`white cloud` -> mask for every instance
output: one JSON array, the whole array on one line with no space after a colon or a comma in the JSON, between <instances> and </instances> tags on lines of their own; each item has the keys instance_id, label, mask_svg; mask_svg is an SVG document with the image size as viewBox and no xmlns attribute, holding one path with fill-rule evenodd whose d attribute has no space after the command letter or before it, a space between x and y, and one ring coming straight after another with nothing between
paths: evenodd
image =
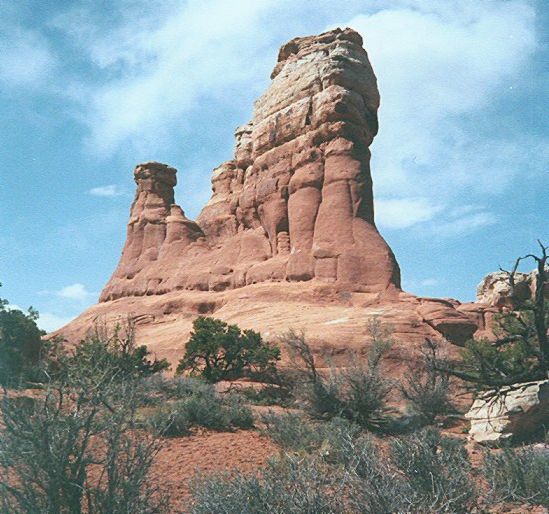
<instances>
[{"instance_id":1,"label":"white cloud","mask_svg":"<svg viewBox=\"0 0 549 514\"><path fill-rule=\"evenodd\" d=\"M53 291L49 291L47 290L38 292L41 295L52 296L65 299L72 300L79 302L85 302L90 300L98 294L88 291L84 285L80 283L75 283L64 287L59 290Z\"/></svg>"},{"instance_id":2,"label":"white cloud","mask_svg":"<svg viewBox=\"0 0 549 514\"><path fill-rule=\"evenodd\" d=\"M525 149L543 148L542 142L512 132L512 127L503 124L495 129L485 124L491 107L508 93L510 87L522 85L537 44L534 26L535 14L530 3L523 1L495 2L427 2L407 1L368 15L358 15L347 23L361 33L376 74L381 94L380 131L372 147L372 166L376 194L383 198L399 196L404 207L410 198L423 197L425 203L412 205L411 216L397 212L398 203L393 200L387 205L377 205L381 223L390 228L399 228L431 221L433 212L426 205L445 205L450 212L464 198L493 196L502 193L523 168ZM469 216L451 223L440 217L446 233L460 233L495 222L488 213ZM539 166L534 158L531 167Z\"/></svg>"},{"instance_id":3,"label":"white cloud","mask_svg":"<svg viewBox=\"0 0 549 514\"><path fill-rule=\"evenodd\" d=\"M92 188L88 192L90 195L102 197L111 197L124 196L125 192L117 185L108 185L104 186L100 186Z\"/></svg>"},{"instance_id":4,"label":"white cloud","mask_svg":"<svg viewBox=\"0 0 549 514\"><path fill-rule=\"evenodd\" d=\"M71 34L98 69L107 72L110 78L102 86L91 88L81 83L81 99L86 105L86 117L91 133L89 144L94 151L109 155L124 144L130 144L138 154L144 146L150 150L167 142L170 126L176 120L181 128L181 116L196 106L198 99L240 86L249 88L263 76L256 71L266 65L262 49L269 40L269 31L264 30L260 23L260 16L277 4L276 0L227 2L223 0L192 0L184 3L158 2L160 14L151 13L150 17L144 16L137 6L127 11L117 26L101 27L91 18L88 11L76 10L57 18L53 24L64 31L68 27Z\"/></svg>"},{"instance_id":5,"label":"white cloud","mask_svg":"<svg viewBox=\"0 0 549 514\"><path fill-rule=\"evenodd\" d=\"M90 296L94 293L89 292L83 284L79 283L76 283L71 285L64 287L56 293L59 297L70 299L82 301L86 300Z\"/></svg>"},{"instance_id":6,"label":"white cloud","mask_svg":"<svg viewBox=\"0 0 549 514\"><path fill-rule=\"evenodd\" d=\"M440 281L434 278L416 279L410 279L404 278L403 283L404 289L408 291L424 291L434 287L440 285Z\"/></svg>"},{"instance_id":7,"label":"white cloud","mask_svg":"<svg viewBox=\"0 0 549 514\"><path fill-rule=\"evenodd\" d=\"M459 217L452 220L444 220L432 227L431 226L431 231L442 237L452 237L461 236L472 232L480 228L489 226L497 223L497 219L493 213L489 212L479 212Z\"/></svg>"},{"instance_id":8,"label":"white cloud","mask_svg":"<svg viewBox=\"0 0 549 514\"><path fill-rule=\"evenodd\" d=\"M37 323L39 327L49 333L54 331L60 328L70 322L75 317L65 316L61 316L48 312L41 312L38 319Z\"/></svg>"},{"instance_id":9,"label":"white cloud","mask_svg":"<svg viewBox=\"0 0 549 514\"><path fill-rule=\"evenodd\" d=\"M404 198L394 199L378 198L375 204L377 225L383 228L394 229L407 228L419 223L431 220L442 208L437 205L433 205L430 200L423 198Z\"/></svg>"},{"instance_id":10,"label":"white cloud","mask_svg":"<svg viewBox=\"0 0 549 514\"><path fill-rule=\"evenodd\" d=\"M10 22L10 30L4 30L0 36L0 82L6 87L13 89L22 87L29 88L41 87L49 77L56 63L56 59L49 47L48 43L36 32L19 27L14 23Z\"/></svg>"}]
</instances>

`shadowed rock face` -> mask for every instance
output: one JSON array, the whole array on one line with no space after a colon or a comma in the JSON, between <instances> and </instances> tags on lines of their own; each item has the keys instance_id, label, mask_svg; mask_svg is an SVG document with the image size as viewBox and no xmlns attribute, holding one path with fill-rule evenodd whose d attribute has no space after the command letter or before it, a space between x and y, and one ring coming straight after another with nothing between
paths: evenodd
<instances>
[{"instance_id":1,"label":"shadowed rock face","mask_svg":"<svg viewBox=\"0 0 549 514\"><path fill-rule=\"evenodd\" d=\"M478 329L485 330L492 314L485 305L465 304L449 299L418 298L400 290L400 271L394 255L375 227L369 147L377 131L379 98L375 77L359 34L349 29L338 29L316 36L295 39L282 46L269 88L255 104L252 121L236 130L235 158L212 171L212 196L195 222L186 218L180 207L174 204L175 169L155 161L137 166L134 173L137 189L131 211L127 238L118 267L102 292L99 302L57 333L77 342L97 320L131 317L137 322L137 340L173 362L180 357L195 315L211 315L242 327L261 331L269 339L291 328L305 331L315 350L332 356L363 351L367 335L367 319L377 316L392 329L397 343L393 348L393 363L408 360L425 337L444 337L460 345Z\"/></svg>"},{"instance_id":2,"label":"shadowed rock face","mask_svg":"<svg viewBox=\"0 0 549 514\"><path fill-rule=\"evenodd\" d=\"M256 103L252 122L237 130L235 158L214 170L212 181L213 195L195 223L185 218L181 210L173 204L173 188L176 182L174 169L158 163L138 165L134 173L137 186L136 198L132 206L127 241L118 268L100 296L102 302L126 296L159 294L182 289L220 291L268 281L316 281L334 284L337 288L353 291L378 292L400 287L399 268L392 252L375 227L369 147L377 131L377 113L379 98L375 77L359 34L349 29L339 29L317 36L294 39L281 48L270 87Z\"/></svg>"}]
</instances>

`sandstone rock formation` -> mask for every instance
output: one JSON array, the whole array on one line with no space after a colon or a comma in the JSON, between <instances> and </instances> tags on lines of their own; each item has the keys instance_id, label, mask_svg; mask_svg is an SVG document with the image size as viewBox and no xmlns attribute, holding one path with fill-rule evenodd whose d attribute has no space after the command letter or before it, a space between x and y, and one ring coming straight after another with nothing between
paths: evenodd
<instances>
[{"instance_id":1,"label":"sandstone rock formation","mask_svg":"<svg viewBox=\"0 0 549 514\"><path fill-rule=\"evenodd\" d=\"M463 305L454 300L417 298L400 290L400 271L393 253L375 227L369 147L378 129L377 111L380 101L375 77L359 34L350 29L338 29L316 36L297 38L282 46L269 88L256 102L251 122L236 130L235 157L212 172L212 197L195 222L186 218L180 207L174 204L175 169L155 162L138 165L133 174L138 187L130 216L127 239L119 265L103 291L99 303L60 331L67 338L78 338L100 316L130 315L139 322L138 338L161 354L173 358L180 355L194 316L206 313L273 336L292 327L305 330L325 350L334 354L364 343L368 316L377 316L393 327L396 338L407 344L394 349L395 359L404 358L412 345L426 337L445 337L459 345L485 324L483 307Z\"/></svg>"},{"instance_id":2,"label":"sandstone rock formation","mask_svg":"<svg viewBox=\"0 0 549 514\"><path fill-rule=\"evenodd\" d=\"M470 436L477 442L488 445L496 446L512 439L520 440L533 435L549 423L549 380L518 384L503 388L499 392L491 391L487 392L477 398L466 416L471 422Z\"/></svg>"},{"instance_id":3,"label":"sandstone rock formation","mask_svg":"<svg viewBox=\"0 0 549 514\"><path fill-rule=\"evenodd\" d=\"M538 274L537 269L529 273L516 272L514 276L514 291L511 291L511 287L508 272L502 271L491 273L485 276L481 282L477 287L477 302L484 303L499 308L504 307L509 308L513 308L516 302L521 302L530 299L534 297ZM545 282L544 295L549 298L549 283Z\"/></svg>"},{"instance_id":4,"label":"sandstone rock formation","mask_svg":"<svg viewBox=\"0 0 549 514\"><path fill-rule=\"evenodd\" d=\"M379 98L376 81L360 36L352 30L337 30L319 36L294 39L282 47L270 87L256 103L252 122L237 130L235 158L214 170L212 181L213 195L194 225L173 204L174 169L157 163L145 163L136 168L137 195L132 208L127 241L119 266L101 296L101 302L131 295L160 294L180 289L219 291L267 281L306 281L316 279L352 291L382 292L400 285L400 272L393 253L375 228L369 146L377 131L377 113Z\"/></svg>"}]
</instances>

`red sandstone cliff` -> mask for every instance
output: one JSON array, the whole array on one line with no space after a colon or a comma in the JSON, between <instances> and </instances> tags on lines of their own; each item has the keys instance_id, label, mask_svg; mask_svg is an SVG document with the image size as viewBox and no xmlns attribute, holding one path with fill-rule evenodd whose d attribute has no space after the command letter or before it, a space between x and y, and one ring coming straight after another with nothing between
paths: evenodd
<instances>
[{"instance_id":1,"label":"red sandstone cliff","mask_svg":"<svg viewBox=\"0 0 549 514\"><path fill-rule=\"evenodd\" d=\"M459 344L486 324L486 310L477 305L461 305L455 300L421 299L400 291L400 271L393 253L375 227L369 146L377 132L379 97L375 77L359 34L350 29L337 29L320 35L294 39L281 48L268 90L256 101L252 121L236 131L235 157L213 171L211 198L195 222L186 218L181 208L174 204L175 169L160 163L139 164L133 173L138 188L131 209L126 242L118 267L101 294L100 302L59 332L72 339L82 337L89 326L100 317L133 316L139 324L138 338L160 353L174 358L180 354L195 314L211 314L272 336L291 327L305 329L318 345L334 353L363 342L367 317L378 316L392 326L399 341L413 343L426 336L447 338ZM406 345L399 350L405 359Z\"/></svg>"}]
</instances>

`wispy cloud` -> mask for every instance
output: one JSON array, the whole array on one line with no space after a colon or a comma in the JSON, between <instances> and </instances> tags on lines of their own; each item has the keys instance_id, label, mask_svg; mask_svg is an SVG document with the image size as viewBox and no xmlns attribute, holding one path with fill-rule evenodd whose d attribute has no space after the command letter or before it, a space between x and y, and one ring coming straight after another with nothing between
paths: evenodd
<instances>
[{"instance_id":1,"label":"wispy cloud","mask_svg":"<svg viewBox=\"0 0 549 514\"><path fill-rule=\"evenodd\" d=\"M530 87L527 77L533 54L537 47L534 8L527 1L493 2L421 2L411 0L384 4L385 8L371 14L360 14L347 23L362 33L377 76L382 98L380 113L380 131L372 147L372 167L376 192L381 198L377 205L381 227L400 229L421 223L439 227L441 233L457 235L493 223L495 218L487 213L464 215L458 220L447 220L448 214L462 203L464 198L485 198L501 194L522 171L525 153L536 157L529 160L529 170L542 168L543 141L527 135L515 133L512 126L503 123L495 131L490 113L499 103L513 102L512 90Z\"/></svg>"},{"instance_id":2,"label":"wispy cloud","mask_svg":"<svg viewBox=\"0 0 549 514\"><path fill-rule=\"evenodd\" d=\"M381 228L398 229L407 228L417 224L431 220L442 208L426 198L395 198L391 199L381 198L375 202L377 223Z\"/></svg>"},{"instance_id":3,"label":"wispy cloud","mask_svg":"<svg viewBox=\"0 0 549 514\"><path fill-rule=\"evenodd\" d=\"M89 190L88 193L93 196L104 197L113 197L124 196L126 193L122 188L116 185L108 185L102 186L95 187Z\"/></svg>"},{"instance_id":4,"label":"wispy cloud","mask_svg":"<svg viewBox=\"0 0 549 514\"><path fill-rule=\"evenodd\" d=\"M129 144L138 152L144 145L151 151L169 139L169 130L175 121L181 124L181 116L196 107L198 99L240 86L253 84L258 77L257 68L266 65L260 51L269 40L269 30L264 30L259 18L276 4L275 0L239 0L231 3L221 0L204 0L177 3L171 1L157 2L158 12L151 12L151 16L142 16L142 9L135 7L121 15L117 26L97 24L93 8L72 10L54 20L55 26L62 30L66 28L82 52L86 53L99 71L105 72L110 78L97 87L90 88L85 84L81 84L81 97L87 110L86 119L91 132L89 144L92 149L108 156L124 144Z\"/></svg>"},{"instance_id":5,"label":"wispy cloud","mask_svg":"<svg viewBox=\"0 0 549 514\"><path fill-rule=\"evenodd\" d=\"M448 220L444 220L430 227L431 231L442 237L449 237L462 236L470 233L480 228L490 226L497 223L497 219L494 214L487 212L479 212Z\"/></svg>"},{"instance_id":6,"label":"wispy cloud","mask_svg":"<svg viewBox=\"0 0 549 514\"><path fill-rule=\"evenodd\" d=\"M47 290L38 292L41 295L52 296L56 297L75 301L80 302L85 302L98 295L96 293L88 291L84 284L79 283L75 283L64 287L58 290L52 291Z\"/></svg>"},{"instance_id":7,"label":"wispy cloud","mask_svg":"<svg viewBox=\"0 0 549 514\"><path fill-rule=\"evenodd\" d=\"M3 30L0 34L0 83L9 90L13 91L19 88L37 88L42 87L44 82L48 80L57 63L57 60L46 39L37 32L23 28L10 20L10 30ZM6 18L3 23L7 23Z\"/></svg>"}]
</instances>

